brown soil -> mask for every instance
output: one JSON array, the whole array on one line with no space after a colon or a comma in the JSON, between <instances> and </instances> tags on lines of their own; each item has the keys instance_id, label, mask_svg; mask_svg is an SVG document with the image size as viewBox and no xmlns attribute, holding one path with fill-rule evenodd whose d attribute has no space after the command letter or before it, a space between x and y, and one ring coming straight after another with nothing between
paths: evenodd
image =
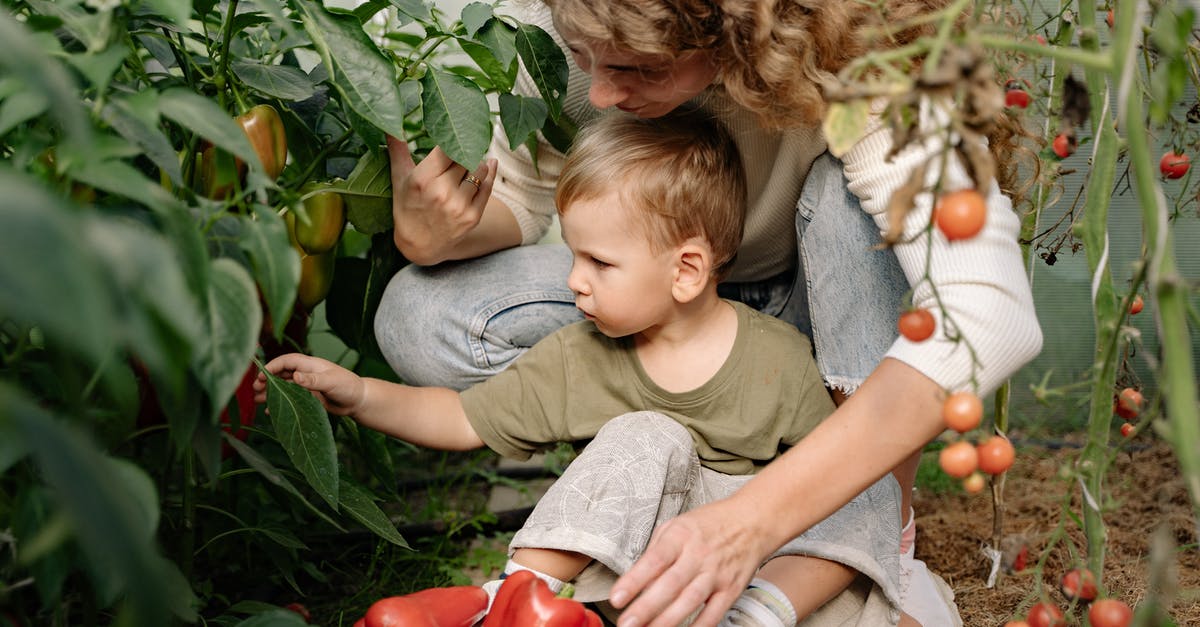
<instances>
[{"instance_id":1,"label":"brown soil","mask_svg":"<svg viewBox=\"0 0 1200 627\"><path fill-rule=\"evenodd\" d=\"M1018 459L1005 481L1003 530L1006 549L1023 539L1029 547L1028 567L1017 573L1000 573L991 589L986 584L991 563L980 549L992 543L993 509L989 490L979 494L917 495L914 503L918 532L916 555L950 584L966 627L999 627L1007 621L1023 617L1029 605L1045 598L1065 609L1069 605L1058 589L1058 580L1067 569L1084 565L1087 544L1077 522L1064 514L1064 508L1080 517L1082 493L1079 481L1062 479L1059 469L1072 467L1081 451L1072 445L1054 449L1043 446L1018 445ZM1119 453L1107 477L1110 496L1104 509L1108 538L1101 589L1135 607L1149 596L1151 574L1169 572L1175 588L1167 610L1176 624L1200 626L1200 551L1197 547L1196 523L1172 449L1158 440L1140 443L1140 450ZM1170 568L1150 567L1150 544L1155 531L1161 528L1168 534L1174 554L1165 560ZM1075 608L1072 624L1082 624L1080 608Z\"/></svg>"}]
</instances>

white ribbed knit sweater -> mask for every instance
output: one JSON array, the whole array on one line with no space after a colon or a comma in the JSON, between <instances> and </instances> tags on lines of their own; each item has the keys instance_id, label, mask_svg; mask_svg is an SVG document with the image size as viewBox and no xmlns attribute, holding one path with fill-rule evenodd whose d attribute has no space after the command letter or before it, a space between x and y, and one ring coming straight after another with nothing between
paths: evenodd
<instances>
[{"instance_id":1,"label":"white ribbed knit sweater","mask_svg":"<svg viewBox=\"0 0 1200 627\"><path fill-rule=\"evenodd\" d=\"M911 284L928 274L936 285L945 311L975 354L975 367L967 345L946 340L941 310L927 281L914 292L914 306L931 309L939 321L937 336L917 344L899 337L887 354L916 368L948 390L971 389L987 395L1040 351L1041 335L1017 240L1019 221L1008 200L994 184L986 196L989 211L985 229L973 239L949 243L936 231L932 242L920 234L929 222L932 203L931 193L920 194L904 225L904 242L894 250ZM738 145L748 176L749 202L744 237L730 281L762 280L794 267L798 255L795 228L796 204L811 164L827 147L819 128L802 128L773 133L762 130L751 113L732 103L714 88L697 102L724 122ZM535 243L546 233L554 214L553 191L564 157L543 140L535 166L525 146L511 152L501 127L497 126L490 153L500 162L493 194L510 207L523 233L523 244ZM842 157L850 191L860 198L863 210L873 216L881 232L887 229L886 203L892 192L904 183L918 163L930 160L929 181L931 188L942 168L936 165L941 146L936 138L906 149L890 161L885 158L892 146L890 131L877 120L871 130ZM572 64L564 112L581 125L600 113L587 102L589 77ZM517 19L540 26L558 40L548 9L538 1L516 9ZM949 191L974 185L960 163L953 159L946 169L941 188ZM534 96L538 92L524 71L517 89Z\"/></svg>"}]
</instances>

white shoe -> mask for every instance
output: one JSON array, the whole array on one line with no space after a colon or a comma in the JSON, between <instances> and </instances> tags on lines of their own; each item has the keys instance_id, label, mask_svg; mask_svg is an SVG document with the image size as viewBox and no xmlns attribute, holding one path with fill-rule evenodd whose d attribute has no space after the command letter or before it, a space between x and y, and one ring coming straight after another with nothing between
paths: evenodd
<instances>
[{"instance_id":1,"label":"white shoe","mask_svg":"<svg viewBox=\"0 0 1200 627\"><path fill-rule=\"evenodd\" d=\"M924 627L962 627L963 623L954 602L954 593L941 577L930 571L924 562L914 558L914 547L910 546L906 552L900 555L899 566L899 586L901 609Z\"/></svg>"}]
</instances>

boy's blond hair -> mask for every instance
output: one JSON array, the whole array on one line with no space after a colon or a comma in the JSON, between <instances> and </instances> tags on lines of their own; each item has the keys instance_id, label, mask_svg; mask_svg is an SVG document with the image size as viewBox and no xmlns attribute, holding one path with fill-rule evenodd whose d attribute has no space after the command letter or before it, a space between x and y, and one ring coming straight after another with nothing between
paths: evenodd
<instances>
[{"instance_id":1,"label":"boy's blond hair","mask_svg":"<svg viewBox=\"0 0 1200 627\"><path fill-rule=\"evenodd\" d=\"M555 199L559 214L568 212L573 202L596 199L615 190L646 237L652 250L657 253L697 236L707 240L713 252L713 276L718 281L727 275L742 239L747 200L745 176L737 146L722 124L708 114L692 111L650 119L616 113L604 115L587 125L577 136L558 180Z\"/></svg>"}]
</instances>

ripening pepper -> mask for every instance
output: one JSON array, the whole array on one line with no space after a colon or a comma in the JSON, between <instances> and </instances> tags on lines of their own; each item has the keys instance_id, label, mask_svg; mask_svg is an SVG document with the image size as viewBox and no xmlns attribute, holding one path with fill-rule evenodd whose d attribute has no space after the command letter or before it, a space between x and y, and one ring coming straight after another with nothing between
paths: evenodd
<instances>
[{"instance_id":1,"label":"ripening pepper","mask_svg":"<svg viewBox=\"0 0 1200 627\"><path fill-rule=\"evenodd\" d=\"M424 590L402 596L384 598L374 603L368 610L362 622L365 627L471 627L487 611L488 595L480 586L451 586Z\"/></svg>"},{"instance_id":2,"label":"ripening pepper","mask_svg":"<svg viewBox=\"0 0 1200 627\"><path fill-rule=\"evenodd\" d=\"M317 255L308 255L301 252L301 274L297 290L297 300L306 310L310 311L327 297L332 284L335 262L335 252L329 252Z\"/></svg>"},{"instance_id":3,"label":"ripening pepper","mask_svg":"<svg viewBox=\"0 0 1200 627\"><path fill-rule=\"evenodd\" d=\"M287 155L287 141L282 119L275 108L267 104L258 104L236 118L258 156L269 179L275 180L283 170Z\"/></svg>"},{"instance_id":4,"label":"ripening pepper","mask_svg":"<svg viewBox=\"0 0 1200 627\"><path fill-rule=\"evenodd\" d=\"M598 615L585 607L580 602L565 596L556 596L545 583L530 571L521 570L507 576L497 593L491 608L481 627L598 627L602 624Z\"/></svg>"},{"instance_id":5,"label":"ripening pepper","mask_svg":"<svg viewBox=\"0 0 1200 627\"><path fill-rule=\"evenodd\" d=\"M228 200L236 188L243 185L247 168L242 160L208 142L205 142L197 166L198 170L197 179L199 193L210 199L219 200Z\"/></svg>"},{"instance_id":6,"label":"ripening pepper","mask_svg":"<svg viewBox=\"0 0 1200 627\"><path fill-rule=\"evenodd\" d=\"M346 215L342 195L333 190L332 184L311 182L302 187L301 192L308 197L303 201L303 216L289 210L286 215L287 224L294 243L306 254L313 255L326 253L332 250L339 241L346 222Z\"/></svg>"}]
</instances>

